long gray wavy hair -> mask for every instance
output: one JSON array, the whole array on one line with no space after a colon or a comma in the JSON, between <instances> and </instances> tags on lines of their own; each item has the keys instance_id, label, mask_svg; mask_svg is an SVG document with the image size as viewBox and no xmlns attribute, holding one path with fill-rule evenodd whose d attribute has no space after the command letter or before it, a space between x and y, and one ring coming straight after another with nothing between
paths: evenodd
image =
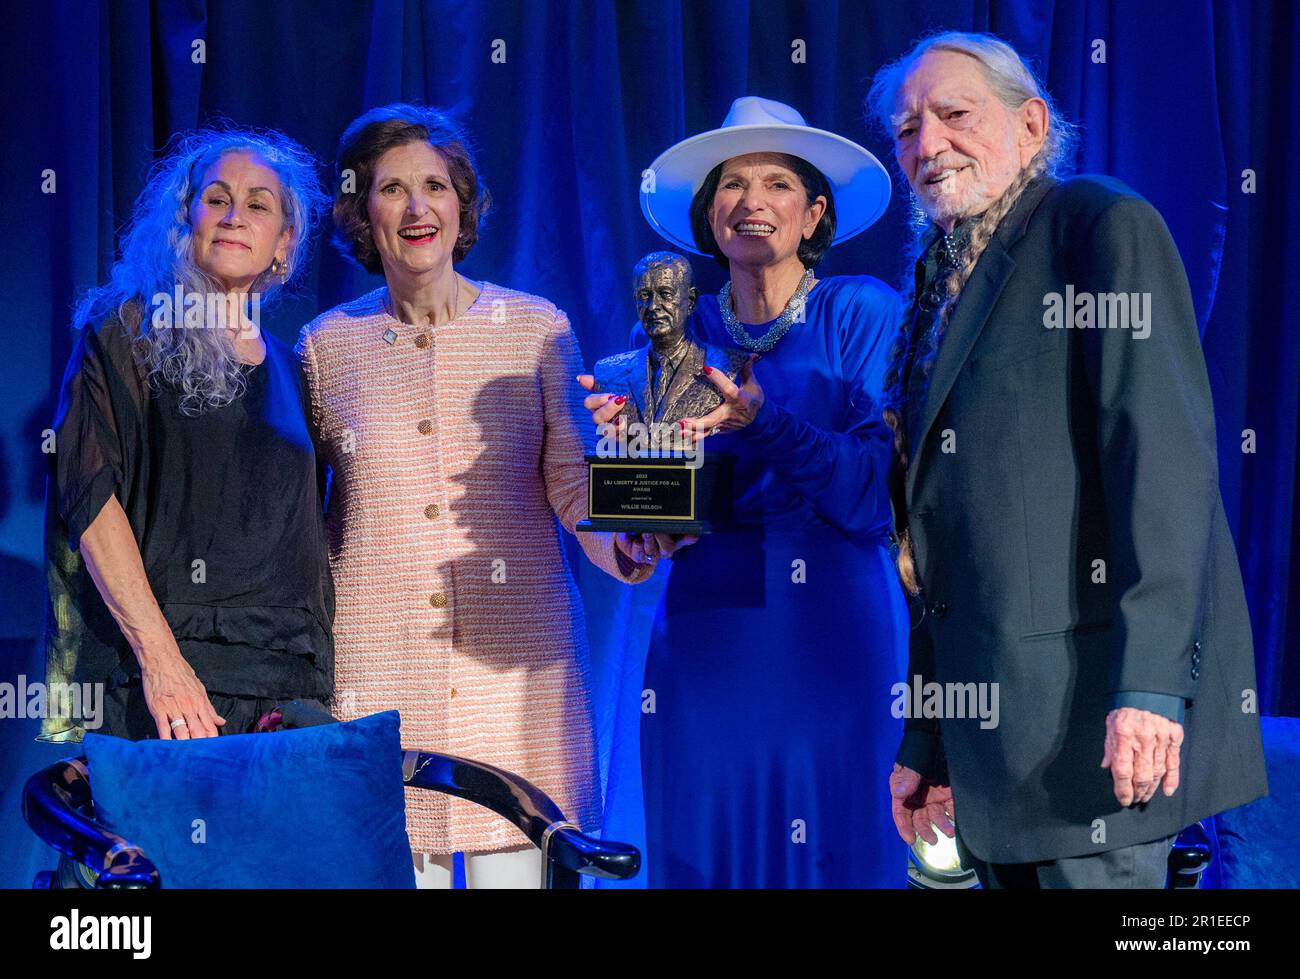
<instances>
[{"instance_id":1,"label":"long gray wavy hair","mask_svg":"<svg viewBox=\"0 0 1300 979\"><path fill-rule=\"evenodd\" d=\"M867 114L893 139L890 121L898 91L912 68L927 52L948 51L969 55L981 65L990 88L1009 110L1017 110L1028 98L1041 98L1048 106L1048 125L1042 146L1002 194L973 224L966 247L955 268L948 272L941 286L943 298L928 336L920 339L923 353L912 366L929 382L940 343L954 308L977 263L999 225L1034 179L1045 174L1055 176L1067 172L1072 163L1079 131L1058 112L1045 87L1012 46L991 35L960 32L944 32L922 39L906 55L879 70L864 103ZM912 320L905 316L890 351L890 361L884 378L883 415L893 432L898 479L905 474L910 461L902 415L904 400L903 367L907 359ZM913 192L912 197L914 239L904 289L909 295L909 307L915 300L915 280L910 268L919 256L929 221ZM921 591L906 525L901 528L898 568L903 587L914 596Z\"/></svg>"},{"instance_id":2,"label":"long gray wavy hair","mask_svg":"<svg viewBox=\"0 0 1300 979\"><path fill-rule=\"evenodd\" d=\"M312 233L328 202L319 185L317 162L304 148L280 132L227 127L196 130L175 137L164 156L154 166L121 237L121 257L112 267L109 283L89 290L78 303L73 318L77 330L115 315L135 337L137 354L152 386L169 385L178 393L180 411L192 416L230 403L243 393L247 380L225 329L151 329L148 311L155 294L173 295L178 286L185 295L225 294L225 286L195 264L189 208L209 167L227 153L245 152L255 155L278 175L284 227L291 229L282 282L278 271L264 270L248 290L259 294L263 308L275 299L283 287L293 282L307 263Z\"/></svg>"}]
</instances>

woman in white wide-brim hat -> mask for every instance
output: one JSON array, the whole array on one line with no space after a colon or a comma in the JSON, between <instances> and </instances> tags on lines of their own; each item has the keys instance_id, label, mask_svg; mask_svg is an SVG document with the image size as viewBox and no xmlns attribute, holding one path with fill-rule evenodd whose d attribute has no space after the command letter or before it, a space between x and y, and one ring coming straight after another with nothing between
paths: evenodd
<instances>
[{"instance_id":1,"label":"woman in white wide-brim hat","mask_svg":"<svg viewBox=\"0 0 1300 979\"><path fill-rule=\"evenodd\" d=\"M903 886L907 859L880 786L899 742L901 723L891 713L891 687L906 673L907 614L891 558L891 517L887 484L891 438L878 409L883 375L901 304L895 291L866 275L815 278L814 267L829 246L864 231L884 212L890 196L890 179L873 154L843 137L811 127L788 105L753 97L737 99L721 128L684 140L658 157L641 198L643 213L657 232L681 249L712 256L731 273L720 295L701 297L691 328L706 342L751 350L757 358L732 382L715 371L708 375L725 398L718 410L685 423L712 455L734 457L734 517L700 540L645 537L645 562L675 552L671 578L653 630L644 687L654 692L654 711L643 711L641 728L650 887L776 887ZM598 424L609 421L620 408L597 391L586 402Z\"/></svg>"}]
</instances>

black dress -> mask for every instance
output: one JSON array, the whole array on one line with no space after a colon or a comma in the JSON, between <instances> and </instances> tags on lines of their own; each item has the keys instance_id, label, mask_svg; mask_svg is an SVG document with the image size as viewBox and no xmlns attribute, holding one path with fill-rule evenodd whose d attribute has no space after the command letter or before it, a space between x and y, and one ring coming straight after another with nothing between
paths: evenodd
<instances>
[{"instance_id":1,"label":"black dress","mask_svg":"<svg viewBox=\"0 0 1300 979\"><path fill-rule=\"evenodd\" d=\"M247 390L229 405L191 417L181 414L175 390L150 387L134 354L132 334L115 318L80 333L62 384L47 497L45 537L50 597L47 636L47 680L106 686L100 718L84 706L79 717L46 719L42 739L77 740L84 729L136 739L158 736L145 704L136 657L109 613L77 550L80 538L111 495L116 495L132 527L148 581L183 655L205 687L217 713L227 719L221 734L247 733L266 709L286 699L325 701L332 695L334 598L322 512L325 483L312 446L308 393L296 355L269 334L263 363L246 367Z\"/></svg>"}]
</instances>

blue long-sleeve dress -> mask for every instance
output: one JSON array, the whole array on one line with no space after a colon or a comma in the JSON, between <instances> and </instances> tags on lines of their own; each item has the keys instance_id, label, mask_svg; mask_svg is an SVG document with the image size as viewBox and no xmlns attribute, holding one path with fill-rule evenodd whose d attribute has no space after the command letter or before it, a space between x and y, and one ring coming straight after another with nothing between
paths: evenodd
<instances>
[{"instance_id":1,"label":"blue long-sleeve dress","mask_svg":"<svg viewBox=\"0 0 1300 979\"><path fill-rule=\"evenodd\" d=\"M892 439L878 408L884 371L900 313L898 295L873 277L848 276L821 279L808 296L805 315L753 369L766 401L749 427L705 439L705 453L734 457L734 519L675 556L648 653L641 725L649 887L896 887L905 884L906 849L891 823L887 781L903 723L891 713L892 686L905 678L908 625L906 606L891 558L887 473ZM707 342L735 347L721 321L716 297L704 296L694 315L693 329ZM771 324L748 327L756 338Z\"/></svg>"}]
</instances>

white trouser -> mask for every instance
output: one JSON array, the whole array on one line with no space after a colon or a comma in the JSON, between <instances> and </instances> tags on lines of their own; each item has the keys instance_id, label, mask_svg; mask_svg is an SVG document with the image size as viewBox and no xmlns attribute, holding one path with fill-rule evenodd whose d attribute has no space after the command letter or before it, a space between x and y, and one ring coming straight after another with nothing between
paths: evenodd
<instances>
[{"instance_id":1,"label":"white trouser","mask_svg":"<svg viewBox=\"0 0 1300 979\"><path fill-rule=\"evenodd\" d=\"M502 851L464 854L466 886L473 889L537 889L541 887L542 857L540 849L530 844L520 848ZM453 856L448 854L425 854L412 852L417 887L424 889L450 889L453 882Z\"/></svg>"}]
</instances>

